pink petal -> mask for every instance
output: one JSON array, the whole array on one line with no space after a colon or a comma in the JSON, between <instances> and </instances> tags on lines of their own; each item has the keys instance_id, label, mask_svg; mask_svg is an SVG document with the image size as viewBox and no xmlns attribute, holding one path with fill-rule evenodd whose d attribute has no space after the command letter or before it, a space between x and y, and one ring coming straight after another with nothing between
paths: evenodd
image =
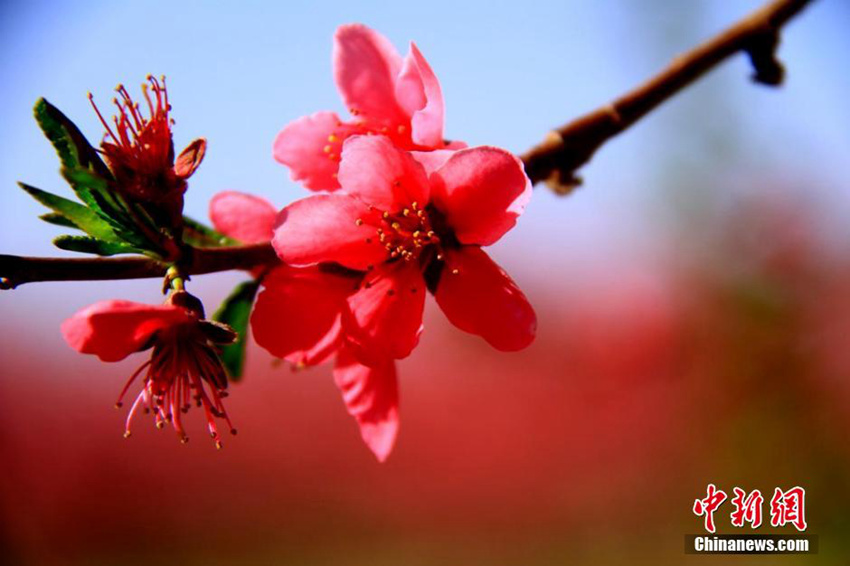
<instances>
[{"instance_id":1,"label":"pink petal","mask_svg":"<svg viewBox=\"0 0 850 566\"><path fill-rule=\"evenodd\" d=\"M380 462L384 462L392 450L398 433L399 423L397 374L394 361L390 359L384 360L373 367L362 365L350 350L342 348L337 355L333 374L335 381L341 392L348 411L357 421L363 440Z\"/></svg>"},{"instance_id":2,"label":"pink petal","mask_svg":"<svg viewBox=\"0 0 850 566\"><path fill-rule=\"evenodd\" d=\"M424 168L406 151L398 149L386 136L356 136L348 139L344 144L339 173L339 180L345 192L382 211L397 212L415 202L423 205L427 203L429 190L427 177Z\"/></svg>"},{"instance_id":3,"label":"pink petal","mask_svg":"<svg viewBox=\"0 0 850 566\"><path fill-rule=\"evenodd\" d=\"M312 190L334 190L340 188L336 176L342 143L355 129L351 126L341 122L334 112L318 112L311 115L302 117L288 124L277 136L273 145L273 154L276 160L290 168L292 181L301 181L305 187Z\"/></svg>"},{"instance_id":4,"label":"pink petal","mask_svg":"<svg viewBox=\"0 0 850 566\"><path fill-rule=\"evenodd\" d=\"M356 288L357 278L326 272L317 267L297 268L289 266L280 266L269 273L263 280L263 289L258 296L251 319L252 332L257 343L275 356L297 364L313 365L323 362L339 345L342 311L347 308L346 299Z\"/></svg>"},{"instance_id":5,"label":"pink petal","mask_svg":"<svg viewBox=\"0 0 850 566\"><path fill-rule=\"evenodd\" d=\"M360 119L373 124L394 125L407 123L408 119L398 104L395 97L395 82L402 65L402 59L392 44L384 36L361 24L340 25L335 34L333 54L334 78L346 105L354 115Z\"/></svg>"},{"instance_id":6,"label":"pink petal","mask_svg":"<svg viewBox=\"0 0 850 566\"><path fill-rule=\"evenodd\" d=\"M95 303L81 310L63 322L61 330L66 342L81 353L96 354L101 360L111 362L120 360L144 347L155 332L164 328L189 321L191 317L185 309L169 305L154 306L122 300L112 300Z\"/></svg>"},{"instance_id":7,"label":"pink petal","mask_svg":"<svg viewBox=\"0 0 850 566\"><path fill-rule=\"evenodd\" d=\"M478 246L463 246L459 249L446 250L446 265L442 272L435 296L438 303L449 320L460 329L480 336L498 350L511 351L523 349L533 341L536 331L536 314L524 295L506 273ZM455 269L459 270L457 274L451 273Z\"/></svg>"},{"instance_id":8,"label":"pink petal","mask_svg":"<svg viewBox=\"0 0 850 566\"><path fill-rule=\"evenodd\" d=\"M531 197L531 184L525 173L521 161L509 152L495 147L482 146L457 151L431 176L432 198L437 207L446 214L448 222L461 242L467 244L489 245L494 243L511 228Z\"/></svg>"},{"instance_id":9,"label":"pink petal","mask_svg":"<svg viewBox=\"0 0 850 566\"><path fill-rule=\"evenodd\" d=\"M415 44L411 42L409 54L405 59L403 68L395 86L396 96L401 106L411 118L411 135L413 143L424 147L439 148L443 147L444 105L440 85L433 71Z\"/></svg>"},{"instance_id":10,"label":"pink petal","mask_svg":"<svg viewBox=\"0 0 850 566\"><path fill-rule=\"evenodd\" d=\"M234 191L225 191L215 195L209 204L209 215L216 230L230 237L246 243L258 243L270 241L273 233L273 228L277 213L276 208L268 201L260 197Z\"/></svg>"},{"instance_id":11,"label":"pink petal","mask_svg":"<svg viewBox=\"0 0 850 566\"><path fill-rule=\"evenodd\" d=\"M426 288L418 266L414 263L401 261L390 264L382 264L369 273L360 289L348 298L350 311L343 319L344 328L350 342L356 345L363 361L370 364L388 358L400 359L409 355L418 342L422 327L422 320Z\"/></svg>"},{"instance_id":12,"label":"pink petal","mask_svg":"<svg viewBox=\"0 0 850 566\"><path fill-rule=\"evenodd\" d=\"M374 228L367 225L358 225L357 220L369 216L370 212L366 205L350 196L339 194L311 196L297 201L282 210L278 216L272 243L278 255L284 262L296 266L305 266L323 262L335 262L350 268L363 270L384 260L387 252L380 244L375 236Z\"/></svg>"},{"instance_id":13,"label":"pink petal","mask_svg":"<svg viewBox=\"0 0 850 566\"><path fill-rule=\"evenodd\" d=\"M455 153L455 149L440 149L442 150L424 151L412 151L411 154L417 162L423 166L427 174L431 174L443 166L450 157ZM460 142L453 142L464 146L457 149L461 149L466 146Z\"/></svg>"}]
</instances>

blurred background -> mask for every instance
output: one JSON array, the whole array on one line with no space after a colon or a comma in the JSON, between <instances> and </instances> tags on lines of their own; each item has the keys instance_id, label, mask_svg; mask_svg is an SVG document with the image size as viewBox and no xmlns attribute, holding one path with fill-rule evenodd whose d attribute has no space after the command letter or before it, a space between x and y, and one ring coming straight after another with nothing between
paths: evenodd
<instances>
[{"instance_id":1,"label":"blurred background","mask_svg":"<svg viewBox=\"0 0 850 566\"><path fill-rule=\"evenodd\" d=\"M59 323L81 307L104 298L160 302L159 281L27 285L0 294L0 554L4 564L371 564L677 564L713 560L683 555L683 534L703 531L690 508L711 481L725 490L805 486L809 532L820 536L820 556L784 556L784 564L844 564L850 552L850 448L850 254L848 17L850 4L820 0L786 28L780 52L789 74L781 90L752 85L747 59L739 55L604 147L583 171L585 185L565 199L539 188L519 225L491 250L534 303L540 320L537 342L521 353L503 354L452 327L430 302L421 346L401 364L402 428L396 451L380 466L362 444L325 367L294 373L251 345L246 378L232 390L227 406L241 433L219 452L202 440L185 446L141 420L129 440L122 439L124 412L111 409L119 390L143 356L112 365L73 352L60 338ZM205 219L209 197L226 188L254 192L282 205L306 194L271 157L271 141L288 121L321 108L344 112L331 77L331 37L338 24L361 20L386 34L403 53L414 39L441 80L447 104L447 137L524 151L555 126L609 100L660 69L673 57L760 5L759 0L690 1L344 3L80 2L5 0L0 5L0 185L0 253L60 255L49 243L60 230L36 220L43 208L14 186L17 180L67 195L54 152L31 118L32 104L43 95L71 117L93 142L103 134L85 93L107 106L116 82L137 86L148 73L167 74L178 148L203 135L210 149L187 194L187 214ZM195 277L190 288L212 309L245 275L232 273ZM716 516L720 532L731 532L728 501ZM741 564L769 564L776 558L738 557Z\"/></svg>"}]
</instances>

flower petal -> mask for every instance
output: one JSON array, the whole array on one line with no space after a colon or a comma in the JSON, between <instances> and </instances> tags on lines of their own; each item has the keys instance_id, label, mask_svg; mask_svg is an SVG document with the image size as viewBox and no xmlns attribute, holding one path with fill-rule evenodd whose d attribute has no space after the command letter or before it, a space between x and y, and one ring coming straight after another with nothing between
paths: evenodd
<instances>
[{"instance_id":1,"label":"flower petal","mask_svg":"<svg viewBox=\"0 0 850 566\"><path fill-rule=\"evenodd\" d=\"M519 159L505 150L487 146L458 150L431 177L433 202L447 215L447 221L460 241L466 244L489 245L494 243L512 227L531 197L531 184Z\"/></svg>"},{"instance_id":2,"label":"flower petal","mask_svg":"<svg viewBox=\"0 0 850 566\"><path fill-rule=\"evenodd\" d=\"M384 462L392 450L397 436L399 425L397 376L394 361L390 359L384 360L373 367L366 366L358 362L353 352L346 348L342 348L337 355L333 373L335 381L340 390L348 412L357 420L363 440L379 461Z\"/></svg>"},{"instance_id":3,"label":"flower petal","mask_svg":"<svg viewBox=\"0 0 850 566\"><path fill-rule=\"evenodd\" d=\"M225 191L215 195L209 204L209 215L216 230L230 237L246 243L259 243L271 241L277 210L270 202L260 197L234 191Z\"/></svg>"},{"instance_id":4,"label":"flower petal","mask_svg":"<svg viewBox=\"0 0 850 566\"><path fill-rule=\"evenodd\" d=\"M339 172L339 180L345 192L382 211L396 212L416 201L424 205L428 200L429 189L427 177L424 169L409 152L397 148L386 136L356 136L348 139L344 144Z\"/></svg>"},{"instance_id":5,"label":"flower petal","mask_svg":"<svg viewBox=\"0 0 850 566\"><path fill-rule=\"evenodd\" d=\"M312 190L334 190L340 188L336 178L342 142L355 131L351 125L342 123L335 113L325 111L302 117L288 124L277 136L273 145L273 155L276 160L290 169L292 180L302 182L305 187Z\"/></svg>"},{"instance_id":6,"label":"flower petal","mask_svg":"<svg viewBox=\"0 0 850 566\"><path fill-rule=\"evenodd\" d=\"M358 278L324 271L318 267L297 268L289 266L281 266L276 268L264 278L263 289L258 296L251 319L252 331L256 342L273 355L293 363L309 365L321 363L339 346L342 310L347 309L346 299L356 288Z\"/></svg>"},{"instance_id":7,"label":"flower petal","mask_svg":"<svg viewBox=\"0 0 850 566\"><path fill-rule=\"evenodd\" d=\"M400 359L409 355L418 342L422 327L425 292L424 281L417 265L403 261L380 265L368 274L361 288L347 299L351 313L346 313L343 318L344 329L350 342L356 345L362 361L372 364L388 358Z\"/></svg>"},{"instance_id":8,"label":"flower petal","mask_svg":"<svg viewBox=\"0 0 850 566\"><path fill-rule=\"evenodd\" d=\"M443 166L450 157L455 153L455 149L441 149L430 151L412 151L411 154L417 162L423 166L427 174L431 174ZM462 141L454 143L461 143L461 147L456 149L463 149Z\"/></svg>"},{"instance_id":9,"label":"flower petal","mask_svg":"<svg viewBox=\"0 0 850 566\"><path fill-rule=\"evenodd\" d=\"M311 196L297 201L282 210L278 215L272 243L278 255L284 262L296 266L305 266L323 262L335 262L350 268L364 270L386 258L386 251L374 237L374 229L366 225L358 225L357 220L370 214L369 209L362 202L343 194Z\"/></svg>"},{"instance_id":10,"label":"flower petal","mask_svg":"<svg viewBox=\"0 0 850 566\"><path fill-rule=\"evenodd\" d=\"M203 160L205 154L207 143L205 138L198 138L192 142L177 156L174 166L174 171L177 177L184 179L189 178L197 169Z\"/></svg>"},{"instance_id":11,"label":"flower petal","mask_svg":"<svg viewBox=\"0 0 850 566\"><path fill-rule=\"evenodd\" d=\"M392 44L384 36L361 24L340 25L335 34L333 54L334 76L337 86L346 105L355 116L371 124L395 125L407 123L408 119L398 104L395 97L395 83L402 66L402 59Z\"/></svg>"},{"instance_id":12,"label":"flower petal","mask_svg":"<svg viewBox=\"0 0 850 566\"><path fill-rule=\"evenodd\" d=\"M455 250L446 250L446 264L437 287L435 298L448 319L461 330L481 336L497 350L512 351L523 349L533 341L536 331L536 314L524 295L506 273L478 246L464 246Z\"/></svg>"},{"instance_id":13,"label":"flower petal","mask_svg":"<svg viewBox=\"0 0 850 566\"><path fill-rule=\"evenodd\" d=\"M404 59L404 64L395 86L396 97L403 108L411 118L411 136L413 143L424 147L439 148L443 147L444 105L440 85L435 74L415 44L411 42L409 55Z\"/></svg>"},{"instance_id":14,"label":"flower petal","mask_svg":"<svg viewBox=\"0 0 850 566\"><path fill-rule=\"evenodd\" d=\"M129 301L116 300L98 302L79 311L61 324L62 334L69 345L80 352L97 355L101 360L111 362L120 360L144 347L155 332L164 328L189 321L192 317L185 309L170 305L153 306Z\"/></svg>"}]
</instances>

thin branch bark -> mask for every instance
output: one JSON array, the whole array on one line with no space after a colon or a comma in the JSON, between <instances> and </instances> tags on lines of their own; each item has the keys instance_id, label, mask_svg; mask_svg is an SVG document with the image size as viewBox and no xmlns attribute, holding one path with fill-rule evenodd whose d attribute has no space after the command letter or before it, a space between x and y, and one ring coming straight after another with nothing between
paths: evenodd
<instances>
[{"instance_id":1,"label":"thin branch bark","mask_svg":"<svg viewBox=\"0 0 850 566\"><path fill-rule=\"evenodd\" d=\"M735 53L744 52L748 54L755 70L753 80L773 86L781 83L785 71L775 55L781 27L812 0L773 0L711 39L677 58L663 71L636 88L613 101L551 132L544 141L521 156L528 174L533 183L545 181L559 192L566 193L580 183L574 171L589 161L598 148L689 84ZM0 288L10 289L25 283L47 281L115 280L165 276L168 264L145 258L93 258L89 259L39 258L0 255ZM195 249L183 269L190 275L251 268L273 264L279 261L269 243L225 248Z\"/></svg>"},{"instance_id":2,"label":"thin branch bark","mask_svg":"<svg viewBox=\"0 0 850 566\"><path fill-rule=\"evenodd\" d=\"M0 288L11 289L25 283L48 281L91 281L163 277L168 269L168 264L144 257L104 258L49 258L0 255ZM240 269L249 270L256 267L271 265L279 261L271 245L265 243L241 246L214 248L193 249L187 262L182 267L190 275L194 275Z\"/></svg>"},{"instance_id":3,"label":"thin branch bark","mask_svg":"<svg viewBox=\"0 0 850 566\"><path fill-rule=\"evenodd\" d=\"M779 40L779 31L784 24L809 4L812 0L774 0L707 41L674 59L665 70L613 101L550 132L544 141L520 157L533 184L543 180L558 193L566 194L582 182L574 172L590 160L596 151L607 141L628 128L649 112L733 54L744 52L748 54L754 67L753 81L773 86L781 84L785 72L775 53Z\"/></svg>"}]
</instances>

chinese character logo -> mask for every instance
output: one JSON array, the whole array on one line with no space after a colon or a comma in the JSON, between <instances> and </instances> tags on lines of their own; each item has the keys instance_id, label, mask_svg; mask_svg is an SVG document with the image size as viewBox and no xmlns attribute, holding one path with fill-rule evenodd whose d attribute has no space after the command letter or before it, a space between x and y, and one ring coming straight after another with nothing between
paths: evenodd
<instances>
[{"instance_id":1,"label":"chinese character logo","mask_svg":"<svg viewBox=\"0 0 850 566\"><path fill-rule=\"evenodd\" d=\"M734 487L733 491L735 495L731 501L734 509L730 516L732 525L740 528L744 527L745 523L750 523L753 529L757 529L762 523L762 507L764 499L761 493L758 489L754 490L748 494L742 489L738 487Z\"/></svg>"},{"instance_id":2,"label":"chinese character logo","mask_svg":"<svg viewBox=\"0 0 850 566\"><path fill-rule=\"evenodd\" d=\"M790 523L799 531L805 531L807 527L805 516L805 488L796 486L784 492L780 488L776 488L770 503L771 511L771 526L780 527Z\"/></svg>"},{"instance_id":3,"label":"chinese character logo","mask_svg":"<svg viewBox=\"0 0 850 566\"><path fill-rule=\"evenodd\" d=\"M807 527L805 516L805 488L796 486L785 491L777 487L770 501L770 523L772 527L782 527L791 523L798 531L805 531ZM732 527L743 528L748 522L753 530L762 526L764 497L759 489L748 492L741 488L733 487L734 496L730 501L733 507L730 516ZM716 533L714 514L727 499L727 494L712 484L708 484L705 498L694 500L693 511L696 516L704 518L704 527L707 532Z\"/></svg>"},{"instance_id":4,"label":"chinese character logo","mask_svg":"<svg viewBox=\"0 0 850 566\"><path fill-rule=\"evenodd\" d=\"M703 499L695 499L693 507L693 512L698 516L705 516L704 522L705 530L711 533L715 533L714 513L727 498L727 494L721 490L717 490L714 484L709 484L707 488L707 497Z\"/></svg>"}]
</instances>

